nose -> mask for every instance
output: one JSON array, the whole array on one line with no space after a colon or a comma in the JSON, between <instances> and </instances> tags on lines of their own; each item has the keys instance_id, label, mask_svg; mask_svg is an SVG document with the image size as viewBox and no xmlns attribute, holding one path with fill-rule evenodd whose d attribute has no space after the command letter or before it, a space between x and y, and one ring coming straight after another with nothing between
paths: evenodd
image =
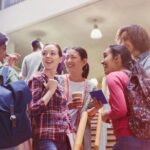
<instances>
[{"instance_id":1,"label":"nose","mask_svg":"<svg viewBox=\"0 0 150 150\"><path fill-rule=\"evenodd\" d=\"M101 60L101 64L103 65L104 64L104 60Z\"/></svg>"},{"instance_id":2,"label":"nose","mask_svg":"<svg viewBox=\"0 0 150 150\"><path fill-rule=\"evenodd\" d=\"M71 57L68 57L67 60L69 62L71 62Z\"/></svg>"},{"instance_id":3,"label":"nose","mask_svg":"<svg viewBox=\"0 0 150 150\"><path fill-rule=\"evenodd\" d=\"M47 53L46 57L51 57L51 53Z\"/></svg>"}]
</instances>

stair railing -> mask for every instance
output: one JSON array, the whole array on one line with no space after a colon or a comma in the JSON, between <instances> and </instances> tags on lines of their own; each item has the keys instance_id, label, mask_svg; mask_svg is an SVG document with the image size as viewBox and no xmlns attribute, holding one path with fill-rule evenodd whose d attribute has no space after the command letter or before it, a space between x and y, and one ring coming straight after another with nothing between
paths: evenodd
<instances>
[{"instance_id":1,"label":"stair railing","mask_svg":"<svg viewBox=\"0 0 150 150\"><path fill-rule=\"evenodd\" d=\"M98 114L98 118L96 132L95 141L94 146L94 150L99 150L100 142L100 140L101 136L100 138L101 132L101 125L102 123L101 114L103 110L103 108L101 108L100 110L99 108Z\"/></svg>"},{"instance_id":2,"label":"stair railing","mask_svg":"<svg viewBox=\"0 0 150 150\"><path fill-rule=\"evenodd\" d=\"M82 148L83 138L86 126L88 117L88 113L85 111L84 111L81 116L81 117L78 128L75 140L75 142L73 150L81 150Z\"/></svg>"}]
</instances>

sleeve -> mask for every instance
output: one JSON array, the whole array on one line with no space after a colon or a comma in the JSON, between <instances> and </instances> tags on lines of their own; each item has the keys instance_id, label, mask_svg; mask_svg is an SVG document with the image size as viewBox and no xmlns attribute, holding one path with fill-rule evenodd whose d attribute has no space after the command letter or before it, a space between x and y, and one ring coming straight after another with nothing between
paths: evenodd
<instances>
[{"instance_id":1,"label":"sleeve","mask_svg":"<svg viewBox=\"0 0 150 150\"><path fill-rule=\"evenodd\" d=\"M31 114L31 116L35 116L40 114L46 110L46 107L43 100L42 99L42 94L40 93L43 93L42 87L39 80L38 80L34 78L28 82L30 83L28 84L30 89L32 93L32 98L31 102L29 106L29 110Z\"/></svg>"},{"instance_id":2,"label":"sleeve","mask_svg":"<svg viewBox=\"0 0 150 150\"><path fill-rule=\"evenodd\" d=\"M146 61L144 65L144 69L149 76L150 76L150 56Z\"/></svg>"},{"instance_id":3,"label":"sleeve","mask_svg":"<svg viewBox=\"0 0 150 150\"><path fill-rule=\"evenodd\" d=\"M8 80L7 78L7 83L9 83L14 82L19 80L19 75L16 71L15 69L9 67L8 78L7 76Z\"/></svg>"},{"instance_id":4,"label":"sleeve","mask_svg":"<svg viewBox=\"0 0 150 150\"><path fill-rule=\"evenodd\" d=\"M106 80L110 94L109 101L111 107L111 111L109 113L109 119L114 120L121 118L127 115L127 107L125 98L124 94L124 90L123 83L121 83L121 77L119 76L117 76L113 74L109 76L109 74L106 78ZM122 80L125 80L125 76L123 77L122 75Z\"/></svg>"},{"instance_id":5,"label":"sleeve","mask_svg":"<svg viewBox=\"0 0 150 150\"><path fill-rule=\"evenodd\" d=\"M90 92L93 91L97 90L97 88L95 84L93 82L89 81L87 83L87 93L85 97L86 100L85 104L84 104L87 109L89 109L93 107L93 100L90 95Z\"/></svg>"}]
</instances>

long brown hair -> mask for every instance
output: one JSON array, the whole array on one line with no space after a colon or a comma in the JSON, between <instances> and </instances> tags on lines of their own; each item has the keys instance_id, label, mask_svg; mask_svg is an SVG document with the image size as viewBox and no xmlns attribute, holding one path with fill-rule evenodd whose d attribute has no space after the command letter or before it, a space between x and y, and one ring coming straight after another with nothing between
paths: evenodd
<instances>
[{"instance_id":1,"label":"long brown hair","mask_svg":"<svg viewBox=\"0 0 150 150\"><path fill-rule=\"evenodd\" d=\"M130 41L133 45L135 49L139 50L141 52L149 51L150 49L150 37L148 33L144 28L139 25L128 25L130 26L126 26L119 29L116 35L116 41L120 41L121 40L121 36L124 31L126 34L126 36L124 40L128 40L126 39L130 40Z\"/></svg>"}]
</instances>

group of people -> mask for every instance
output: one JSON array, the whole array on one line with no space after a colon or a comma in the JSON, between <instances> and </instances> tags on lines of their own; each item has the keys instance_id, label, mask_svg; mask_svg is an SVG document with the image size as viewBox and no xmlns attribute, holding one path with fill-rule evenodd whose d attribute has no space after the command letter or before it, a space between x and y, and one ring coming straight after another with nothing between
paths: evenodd
<instances>
[{"instance_id":1,"label":"group of people","mask_svg":"<svg viewBox=\"0 0 150 150\"><path fill-rule=\"evenodd\" d=\"M96 85L87 79L89 71L88 56L86 50L81 47L75 47L67 48L64 55L60 46L54 42L43 46L39 45L38 50L38 54L32 54L35 59L36 59L37 63L31 60L31 56L23 60L22 68L24 68L24 74L22 71L22 78L25 79L25 75L27 77L26 81L32 93L32 100L29 106L29 112L31 120L32 130L33 134L32 139L33 140L32 145L33 150L71 150L72 148L71 141L77 131L81 115L83 111L88 111L88 120L85 131L83 142L83 150L91 150L90 124L90 120L103 105L95 99L91 99L90 92L96 90ZM106 81L109 91L109 102L111 110L102 114L102 121L112 123L117 142L114 146L113 150L148 150L150 146L150 139L144 141L133 136L128 125L128 111L126 103L126 99L124 93L124 88L128 85L129 77L125 72L130 72L130 61L138 61L144 68L148 75L150 75L150 38L145 29L138 25L131 25L119 29L117 33L117 44L111 45L103 52L103 59L101 62L104 68L104 72L106 76ZM6 35L0 33L0 63L1 61L0 72L4 63L4 59L6 56L6 43L8 39ZM63 58L67 72L68 73L60 75L56 74L58 67L61 63ZM12 82L19 79L14 69L10 67L10 75L8 80ZM27 68L26 62L32 68L31 71L35 70L32 75L32 77L30 72L30 77L25 73ZM72 94L78 91L82 92L82 97L78 97L72 98ZM34 45L38 41L31 43ZM16 148L10 148L10 150L15 149ZM39 55L38 60L36 55ZM15 80L13 76L16 76Z\"/></svg>"}]
</instances>

